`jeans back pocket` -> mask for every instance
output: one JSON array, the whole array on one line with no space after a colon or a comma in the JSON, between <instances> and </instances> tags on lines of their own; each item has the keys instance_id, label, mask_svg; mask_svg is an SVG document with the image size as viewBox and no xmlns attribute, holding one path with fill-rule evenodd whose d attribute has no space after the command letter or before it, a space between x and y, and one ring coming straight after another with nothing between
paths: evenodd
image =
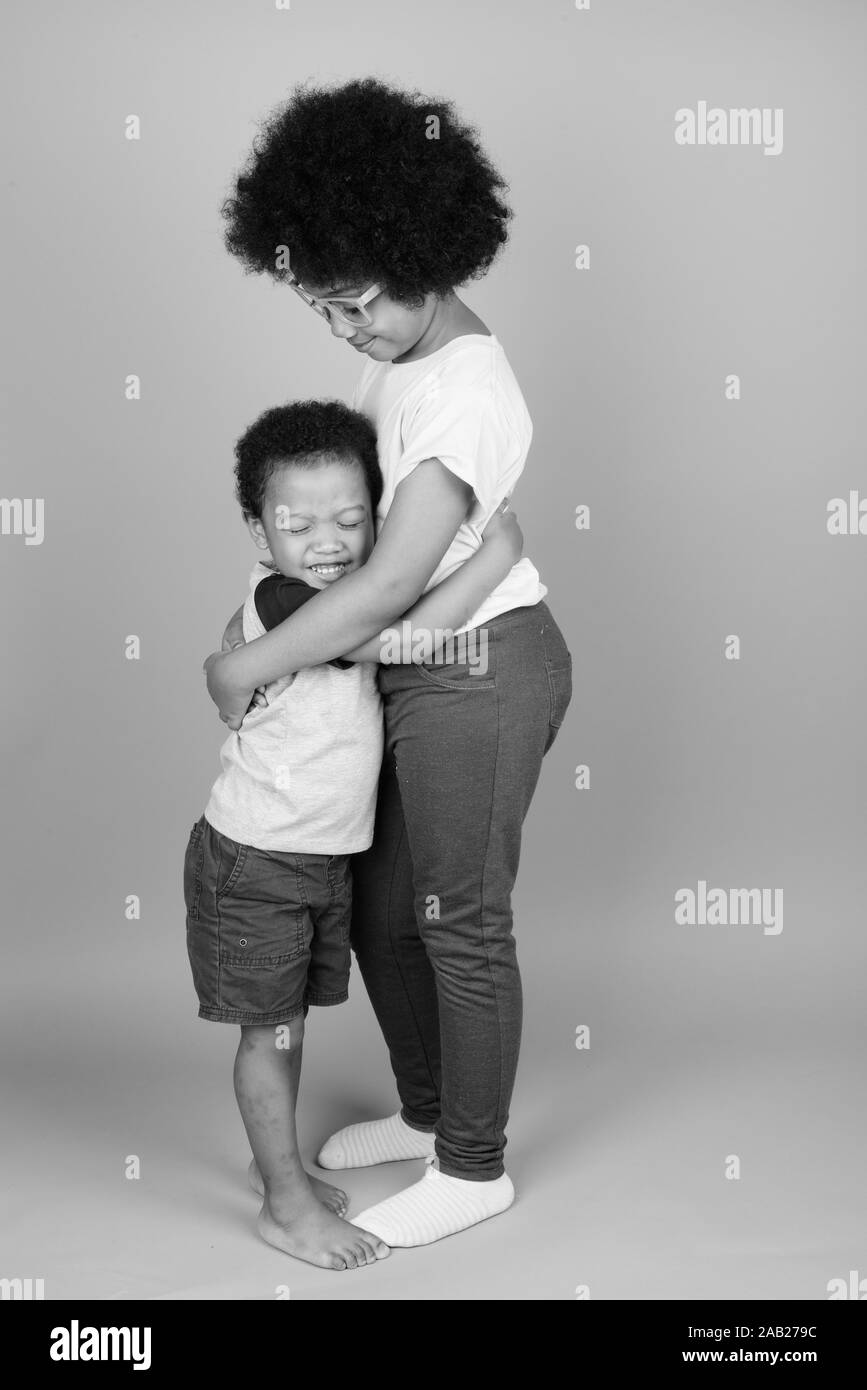
<instances>
[{"instance_id":1,"label":"jeans back pocket","mask_svg":"<svg viewBox=\"0 0 867 1390\"><path fill-rule=\"evenodd\" d=\"M572 658L566 653L566 664L562 664L562 657L556 666L552 660L546 660L549 693L549 724L554 731L558 730L562 725L572 697Z\"/></svg>"}]
</instances>

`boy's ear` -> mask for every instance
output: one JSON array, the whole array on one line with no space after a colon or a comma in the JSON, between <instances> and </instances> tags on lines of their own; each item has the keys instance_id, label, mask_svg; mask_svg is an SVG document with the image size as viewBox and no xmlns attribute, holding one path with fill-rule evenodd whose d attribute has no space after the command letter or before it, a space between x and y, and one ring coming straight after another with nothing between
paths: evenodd
<instances>
[{"instance_id":1,"label":"boy's ear","mask_svg":"<svg viewBox=\"0 0 867 1390\"><path fill-rule=\"evenodd\" d=\"M257 546L262 549L269 549L269 544L261 519L245 512L244 519L252 538Z\"/></svg>"}]
</instances>

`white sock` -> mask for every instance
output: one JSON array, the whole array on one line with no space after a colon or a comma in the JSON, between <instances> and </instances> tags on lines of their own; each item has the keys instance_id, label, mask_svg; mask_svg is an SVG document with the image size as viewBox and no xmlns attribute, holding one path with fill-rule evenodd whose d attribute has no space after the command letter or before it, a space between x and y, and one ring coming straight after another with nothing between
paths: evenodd
<instances>
[{"instance_id":1,"label":"white sock","mask_svg":"<svg viewBox=\"0 0 867 1390\"><path fill-rule=\"evenodd\" d=\"M320 1151L317 1160L319 1166L330 1170L372 1166L380 1163L432 1156L435 1151L435 1134L414 1130L405 1123L399 1112L388 1118L351 1125L338 1131L327 1140Z\"/></svg>"},{"instance_id":2,"label":"white sock","mask_svg":"<svg viewBox=\"0 0 867 1390\"><path fill-rule=\"evenodd\" d=\"M424 1176L420 1181L353 1218L353 1223L377 1236L391 1247L407 1247L427 1244L458 1232L506 1210L514 1201L514 1187L506 1173L491 1181L477 1181L454 1178L440 1172L435 1158L429 1158Z\"/></svg>"}]
</instances>

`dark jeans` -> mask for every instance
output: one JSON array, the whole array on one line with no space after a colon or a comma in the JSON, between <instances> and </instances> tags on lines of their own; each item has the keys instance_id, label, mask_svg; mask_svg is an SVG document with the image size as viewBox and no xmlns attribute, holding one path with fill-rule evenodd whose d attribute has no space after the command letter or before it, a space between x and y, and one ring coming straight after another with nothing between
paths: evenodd
<instances>
[{"instance_id":1,"label":"dark jeans","mask_svg":"<svg viewBox=\"0 0 867 1390\"><path fill-rule=\"evenodd\" d=\"M545 602L504 613L484 624L488 664L485 674L472 674L469 664L381 666L379 675L386 720L386 746L378 797L374 842L369 850L352 858L353 900L351 942L388 1048L406 1123L435 1132L441 1172L466 1179L490 1180L502 1175L505 1132L520 1047L522 992L512 928L511 894L518 868L522 826L538 780L542 759L555 739L571 698L571 656Z\"/></svg>"}]
</instances>

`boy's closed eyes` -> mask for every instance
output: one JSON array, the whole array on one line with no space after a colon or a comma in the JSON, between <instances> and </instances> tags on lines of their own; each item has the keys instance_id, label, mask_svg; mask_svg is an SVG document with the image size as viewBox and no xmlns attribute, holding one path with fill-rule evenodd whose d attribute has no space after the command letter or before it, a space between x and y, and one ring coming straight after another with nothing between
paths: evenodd
<instances>
[{"instance_id":1,"label":"boy's closed eyes","mask_svg":"<svg viewBox=\"0 0 867 1390\"><path fill-rule=\"evenodd\" d=\"M312 587L321 590L366 562L375 541L373 516L364 472L357 463L336 458L331 462L314 461L310 467L294 462L275 469L268 480L260 516L247 515L246 521L258 548L269 551L275 569L288 578L301 580Z\"/></svg>"}]
</instances>

